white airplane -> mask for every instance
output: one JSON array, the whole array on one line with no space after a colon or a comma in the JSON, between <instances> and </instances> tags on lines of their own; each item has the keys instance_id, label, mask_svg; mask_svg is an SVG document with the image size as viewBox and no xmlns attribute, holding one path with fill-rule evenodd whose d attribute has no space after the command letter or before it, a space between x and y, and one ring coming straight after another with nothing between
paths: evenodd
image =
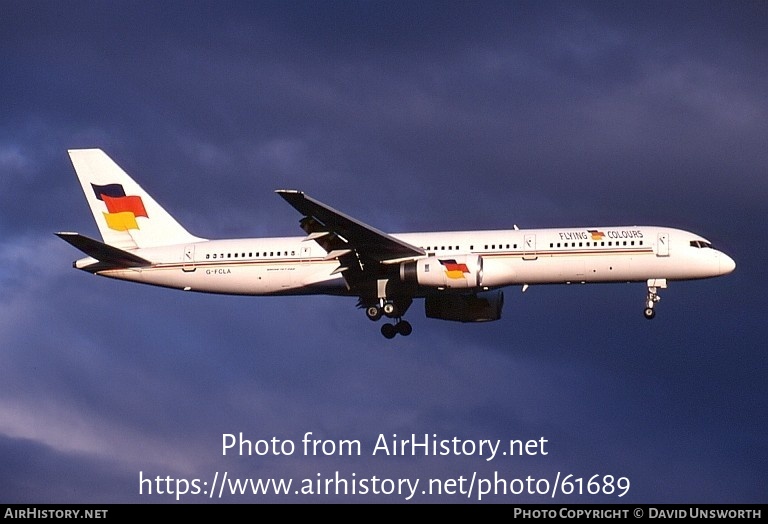
<instances>
[{"instance_id":1,"label":"white airplane","mask_svg":"<svg viewBox=\"0 0 768 524\"><path fill-rule=\"evenodd\" d=\"M653 319L660 289L667 288L667 282L708 278L728 274L735 269L735 261L699 235L678 229L650 226L616 226L467 231L388 234L344 214L296 190L275 191L304 216L299 222L306 236L209 240L192 235L100 149L78 149L68 152L104 241L100 241L69 231L55 234L89 256L75 261L73 267L97 275L187 291L241 295L354 295L370 320L378 321L383 315L394 320L380 329L385 338L411 334L411 324L402 318L414 300L424 298L426 317L463 322L493 321L501 318L504 287L546 284L644 282L647 286L644 316Z\"/></svg>"}]
</instances>

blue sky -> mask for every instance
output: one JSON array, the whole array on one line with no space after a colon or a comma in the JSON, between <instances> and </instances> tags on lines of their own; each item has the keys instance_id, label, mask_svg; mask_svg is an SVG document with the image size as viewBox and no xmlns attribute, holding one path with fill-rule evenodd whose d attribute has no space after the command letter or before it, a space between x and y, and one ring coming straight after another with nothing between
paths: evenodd
<instances>
[{"instance_id":1,"label":"blue sky","mask_svg":"<svg viewBox=\"0 0 768 524\"><path fill-rule=\"evenodd\" d=\"M626 496L507 495L483 499L494 502L764 503L766 472L766 287L762 270L766 256L768 187L767 4L759 2L185 2L5 1L0 26L0 89L4 100L0 126L0 498L5 503L177 502L175 496L139 493L139 476L212 481L217 472L235 478L318 479L339 475L381 479L536 478L613 476L632 481ZM492 324L464 325L425 319L421 302L408 311L414 334L387 341L350 299L329 297L251 298L187 294L93 277L70 266L81 254L52 234L64 230L99 235L65 151L83 147L102 147L192 233L206 238L300 235L299 216L273 190L294 187L384 231L642 224L671 226L698 232L736 259L737 270L723 279L669 284L652 323L642 318L643 284L514 288L506 289L503 319ZM371 456L377 437L397 434L478 440L548 439L547 455L485 459L475 456L401 457ZM294 455L222 456L222 434L241 433L252 440L289 440L298 446ZM224 496L220 502L405 502L400 495L309 496ZM307 431L324 441L360 440L361 456L304 456L299 445ZM459 495L418 495L411 502L473 502ZM206 502L205 496L185 495L181 502Z\"/></svg>"}]
</instances>

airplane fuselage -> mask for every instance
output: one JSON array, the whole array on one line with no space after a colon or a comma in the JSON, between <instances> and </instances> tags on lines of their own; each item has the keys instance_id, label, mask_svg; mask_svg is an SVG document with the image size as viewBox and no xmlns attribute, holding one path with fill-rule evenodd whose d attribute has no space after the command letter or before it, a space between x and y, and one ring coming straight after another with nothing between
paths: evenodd
<instances>
[{"instance_id":1,"label":"airplane fuselage","mask_svg":"<svg viewBox=\"0 0 768 524\"><path fill-rule=\"evenodd\" d=\"M241 295L354 295L370 320L377 321L385 316L395 322L382 324L381 331L386 338L410 334L413 326L402 317L416 298L423 298L426 317L459 322L486 322L501 319L504 298L502 289L508 286L575 283L646 282L645 317L654 318L659 289L667 288L667 281L709 278L732 272L736 262L698 235L678 229L652 226L592 227L431 232L391 234L381 231L294 189L280 189L275 192L303 215L298 224L307 236L211 240L192 235L146 191L99 148L68 151L103 241L74 232L55 233L89 257L74 261L75 268L106 277L194 292Z\"/></svg>"},{"instance_id":2,"label":"airplane fuselage","mask_svg":"<svg viewBox=\"0 0 768 524\"><path fill-rule=\"evenodd\" d=\"M546 229L469 231L391 234L396 238L424 249L428 258L446 259L480 258L481 268L479 278L469 284L448 281L445 285L418 285L418 296L455 290L487 290L513 285L616 282L644 282L651 279L684 280L714 277L733 271L734 264L731 258L714 248L702 237L680 229L646 226L619 227L553 228ZM327 259L328 253L315 243L306 241L306 236L244 239L208 240L193 243L134 250L135 254L154 262L148 267L103 270L95 273L107 277L184 290L211 293L251 295L270 295L349 294L343 278L335 271L340 267L337 259ZM88 258L75 262L75 267L84 269L95 260Z\"/></svg>"}]
</instances>

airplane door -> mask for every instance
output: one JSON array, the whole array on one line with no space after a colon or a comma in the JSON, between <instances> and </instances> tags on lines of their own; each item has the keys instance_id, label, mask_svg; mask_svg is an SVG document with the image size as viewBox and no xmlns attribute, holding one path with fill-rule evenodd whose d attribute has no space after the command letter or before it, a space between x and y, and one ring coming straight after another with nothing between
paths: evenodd
<instances>
[{"instance_id":1,"label":"airplane door","mask_svg":"<svg viewBox=\"0 0 768 524\"><path fill-rule=\"evenodd\" d=\"M661 257L665 257L669 256L669 242L668 233L664 232L660 232L662 233L658 233L657 240L657 256Z\"/></svg>"},{"instance_id":2,"label":"airplane door","mask_svg":"<svg viewBox=\"0 0 768 524\"><path fill-rule=\"evenodd\" d=\"M310 264L304 264L309 260L311 252L310 246L304 245L299 248L299 260L293 262L290 274L290 286L295 287L304 286L310 276L312 269ZM288 285L283 286L288 288Z\"/></svg>"},{"instance_id":3,"label":"airplane door","mask_svg":"<svg viewBox=\"0 0 768 524\"><path fill-rule=\"evenodd\" d=\"M182 270L186 272L191 272L197 270L194 266L194 261L195 245L191 244L184 247Z\"/></svg>"},{"instance_id":4,"label":"airplane door","mask_svg":"<svg viewBox=\"0 0 768 524\"><path fill-rule=\"evenodd\" d=\"M537 260L536 247L536 234L525 234L524 239L524 251L523 260Z\"/></svg>"}]
</instances>

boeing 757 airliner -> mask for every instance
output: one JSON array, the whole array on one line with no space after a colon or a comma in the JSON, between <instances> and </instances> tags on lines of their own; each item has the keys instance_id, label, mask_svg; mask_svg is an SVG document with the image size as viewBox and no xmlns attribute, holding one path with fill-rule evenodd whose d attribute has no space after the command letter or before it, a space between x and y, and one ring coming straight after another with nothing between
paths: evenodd
<instances>
[{"instance_id":1,"label":"boeing 757 airliner","mask_svg":"<svg viewBox=\"0 0 768 524\"><path fill-rule=\"evenodd\" d=\"M306 295L323 294L355 297L369 319L377 321L385 316L393 320L380 328L385 338L411 334L412 326L402 318L415 299L424 299L426 317L462 322L494 321L501 318L504 287L545 284L646 282L644 316L653 319L660 291L671 281L702 279L728 274L735 269L735 261L699 235L684 230L653 226L600 226L556 228L402 233L385 233L291 188L275 191L302 215L299 223L304 236L208 240L192 235L101 149L76 149L68 152L103 240L99 241L71 231L55 234L89 256L75 261L73 267L97 275L187 291L241 295Z\"/></svg>"}]
</instances>

